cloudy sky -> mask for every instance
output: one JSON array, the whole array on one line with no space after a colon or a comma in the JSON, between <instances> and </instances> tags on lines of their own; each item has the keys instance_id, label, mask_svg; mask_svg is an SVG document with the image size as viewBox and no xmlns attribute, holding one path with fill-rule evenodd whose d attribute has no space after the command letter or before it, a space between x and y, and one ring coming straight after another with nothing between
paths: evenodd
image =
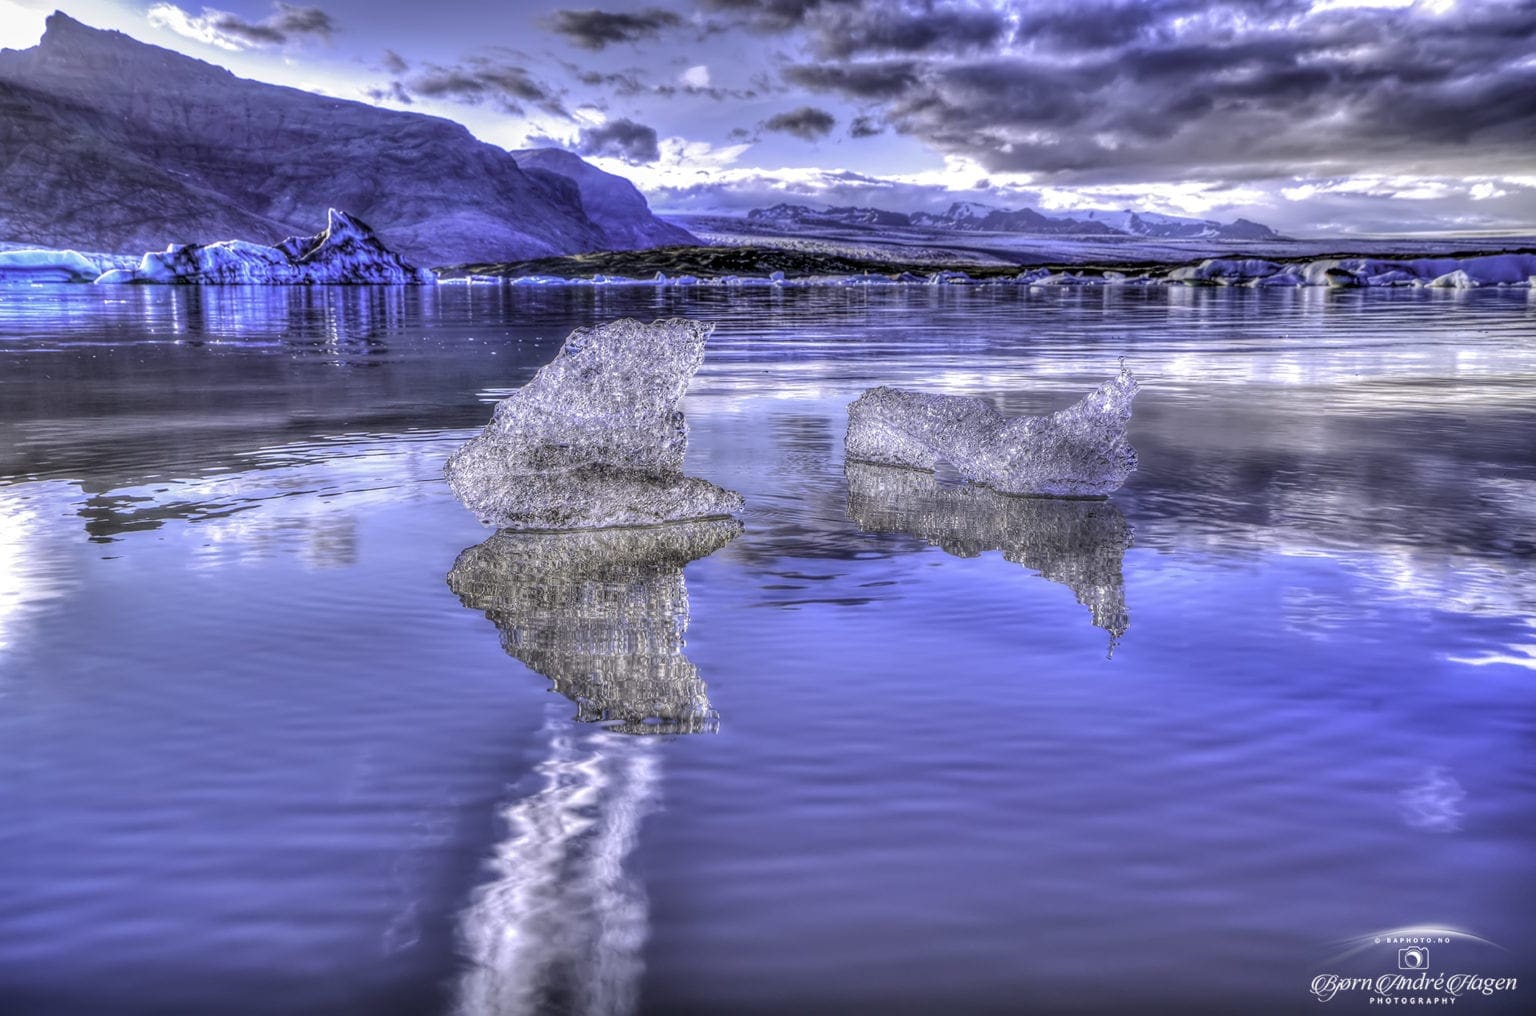
<instances>
[{"instance_id":1,"label":"cloudy sky","mask_svg":"<svg viewBox=\"0 0 1536 1016\"><path fill-rule=\"evenodd\" d=\"M220 64L244 76L459 120L487 141L510 147L558 143L636 181L661 211L738 210L783 200L937 210L958 197L1004 207L1139 209L1229 219L1242 215L1300 235L1329 232L1536 231L1536 0L754 0L518 2L343 0L285 3L221 0L218 8L139 0L0 0L0 46L34 45L47 12L59 5L79 20Z\"/></svg>"}]
</instances>

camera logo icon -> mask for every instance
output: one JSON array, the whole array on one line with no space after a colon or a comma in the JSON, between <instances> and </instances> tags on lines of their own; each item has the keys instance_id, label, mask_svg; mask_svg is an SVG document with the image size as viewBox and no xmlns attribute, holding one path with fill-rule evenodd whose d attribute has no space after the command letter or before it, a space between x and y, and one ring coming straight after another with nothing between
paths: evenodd
<instances>
[{"instance_id":1,"label":"camera logo icon","mask_svg":"<svg viewBox=\"0 0 1536 1016\"><path fill-rule=\"evenodd\" d=\"M1429 956L1427 948L1420 946L1402 948L1398 950L1398 965L1400 970L1409 971L1426 971L1429 967Z\"/></svg>"}]
</instances>

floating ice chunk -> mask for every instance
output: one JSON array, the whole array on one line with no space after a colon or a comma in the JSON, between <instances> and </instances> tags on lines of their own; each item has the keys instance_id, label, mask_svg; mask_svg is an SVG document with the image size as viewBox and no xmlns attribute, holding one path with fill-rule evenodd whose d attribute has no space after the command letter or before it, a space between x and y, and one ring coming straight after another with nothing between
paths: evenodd
<instances>
[{"instance_id":1,"label":"floating ice chunk","mask_svg":"<svg viewBox=\"0 0 1536 1016\"><path fill-rule=\"evenodd\" d=\"M1505 253L1467 258L1461 262L1462 269L1482 285L1517 285L1528 280L1532 272L1536 272L1536 254Z\"/></svg>"},{"instance_id":2,"label":"floating ice chunk","mask_svg":"<svg viewBox=\"0 0 1536 1016\"><path fill-rule=\"evenodd\" d=\"M1069 586L1078 602L1089 608L1094 625L1110 633L1112 650L1129 625L1122 572L1124 552L1132 543L1131 527L1111 502L1074 499L1016 497L971 484L946 489L932 473L849 461L846 466L849 518L865 532L909 534L958 557L974 557L986 551L1000 550L1004 558L1038 572L1044 579Z\"/></svg>"},{"instance_id":3,"label":"floating ice chunk","mask_svg":"<svg viewBox=\"0 0 1536 1016\"><path fill-rule=\"evenodd\" d=\"M88 283L97 279L102 273L132 262L130 258L106 254L84 254L74 250L21 249L0 252L0 282L51 283L59 282Z\"/></svg>"},{"instance_id":4,"label":"floating ice chunk","mask_svg":"<svg viewBox=\"0 0 1536 1016\"><path fill-rule=\"evenodd\" d=\"M522 287L536 286L543 287L561 287L578 285L580 280L570 279L560 276L538 275L530 275L528 276L521 276L507 280L510 285Z\"/></svg>"},{"instance_id":5,"label":"floating ice chunk","mask_svg":"<svg viewBox=\"0 0 1536 1016\"><path fill-rule=\"evenodd\" d=\"M1365 286L1418 284L1447 288L1474 288L1478 286L1518 284L1536 269L1536 254L1502 253L1462 258L1424 258L1384 259L1368 258L1318 259L1299 266L1307 285L1327 285L1339 288Z\"/></svg>"},{"instance_id":6,"label":"floating ice chunk","mask_svg":"<svg viewBox=\"0 0 1536 1016\"><path fill-rule=\"evenodd\" d=\"M945 270L930 274L927 279L927 283L931 285L973 285L975 281L967 272L952 270Z\"/></svg>"},{"instance_id":7,"label":"floating ice chunk","mask_svg":"<svg viewBox=\"0 0 1536 1016\"><path fill-rule=\"evenodd\" d=\"M1138 386L1129 369L1122 369L1119 375L1065 410L1049 415L1007 419L989 402L981 398L929 394L882 387L871 389L850 405L845 454L849 460L929 470L948 462L964 478L1010 494L1073 497L1103 497L1120 487L1136 465L1136 454L1126 439L1126 425Z\"/></svg>"},{"instance_id":8,"label":"floating ice chunk","mask_svg":"<svg viewBox=\"0 0 1536 1016\"><path fill-rule=\"evenodd\" d=\"M701 363L713 324L677 319L647 323L627 319L573 331L558 354L528 384L501 402L483 432L456 451L447 463L446 475L455 496L485 522L502 528L551 530L645 525L732 515L745 505L740 495L680 473L687 441L685 419L676 406Z\"/></svg>"},{"instance_id":9,"label":"floating ice chunk","mask_svg":"<svg viewBox=\"0 0 1536 1016\"><path fill-rule=\"evenodd\" d=\"M1060 273L1058 274L1048 274L1035 280L1031 285L1040 286L1089 286L1103 284L1100 278L1073 273Z\"/></svg>"},{"instance_id":10,"label":"floating ice chunk","mask_svg":"<svg viewBox=\"0 0 1536 1016\"><path fill-rule=\"evenodd\" d=\"M1364 277L1364 285L1371 287L1403 287L1420 285L1421 281L1413 273L1400 269L1394 269Z\"/></svg>"},{"instance_id":11,"label":"floating ice chunk","mask_svg":"<svg viewBox=\"0 0 1536 1016\"><path fill-rule=\"evenodd\" d=\"M1230 259L1220 258L1205 259L1197 265L1188 265L1173 269L1167 276L1169 281L1190 284L1208 283L1232 285L1245 283L1250 280L1271 276L1281 271L1281 266L1271 261L1253 258Z\"/></svg>"},{"instance_id":12,"label":"floating ice chunk","mask_svg":"<svg viewBox=\"0 0 1536 1016\"><path fill-rule=\"evenodd\" d=\"M238 239L209 244L170 245L164 252L144 254L130 281L154 283L219 284L410 284L435 282L432 272L415 268L383 246L367 225L343 212L331 208L326 229L312 237L291 237L272 247Z\"/></svg>"},{"instance_id":13,"label":"floating ice chunk","mask_svg":"<svg viewBox=\"0 0 1536 1016\"><path fill-rule=\"evenodd\" d=\"M1299 273L1281 272L1274 275L1250 280L1247 285L1258 288L1279 287L1297 287L1306 285L1306 281Z\"/></svg>"},{"instance_id":14,"label":"floating ice chunk","mask_svg":"<svg viewBox=\"0 0 1536 1016\"><path fill-rule=\"evenodd\" d=\"M1464 269L1459 269L1434 278L1428 284L1430 288L1468 289L1479 288L1483 283Z\"/></svg>"},{"instance_id":15,"label":"floating ice chunk","mask_svg":"<svg viewBox=\"0 0 1536 1016\"><path fill-rule=\"evenodd\" d=\"M504 285L511 280L497 276L467 274L458 276L443 276L436 279L439 285L467 286Z\"/></svg>"},{"instance_id":16,"label":"floating ice chunk","mask_svg":"<svg viewBox=\"0 0 1536 1016\"><path fill-rule=\"evenodd\" d=\"M721 548L743 531L741 523L730 518L655 527L560 533L501 532L460 554L448 576L448 585L466 606L484 613L498 628L505 651L551 681L553 689L576 703L578 721L610 723L627 733L680 733L713 731L719 723L695 666L682 654L690 610L682 567Z\"/></svg>"}]
</instances>

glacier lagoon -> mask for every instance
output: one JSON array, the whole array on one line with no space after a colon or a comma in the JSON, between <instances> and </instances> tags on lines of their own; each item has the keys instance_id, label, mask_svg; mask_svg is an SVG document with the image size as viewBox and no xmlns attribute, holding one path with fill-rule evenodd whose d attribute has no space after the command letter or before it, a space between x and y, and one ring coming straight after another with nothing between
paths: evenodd
<instances>
[{"instance_id":1,"label":"glacier lagoon","mask_svg":"<svg viewBox=\"0 0 1536 1016\"><path fill-rule=\"evenodd\" d=\"M1430 946L1471 973L1536 976L1530 857L1536 838L1536 581L1536 304L1528 291L908 288L798 290L21 286L0 289L0 993L4 1011L250 1013L1299 1011L1343 940L1416 924L1461 928L1505 947ZM475 523L442 480L443 461L580 326L622 317L694 317L719 323L689 394L687 471L746 495L742 523L510 543ZM1142 385L1129 431L1141 466L1108 501L1058 505L998 497L933 476L843 463L845 406L872 385L991 397L1010 415L1062 409L1114 371L1122 354ZM1471 1001L1480 1012L1521 1011L1519 994Z\"/></svg>"}]
</instances>

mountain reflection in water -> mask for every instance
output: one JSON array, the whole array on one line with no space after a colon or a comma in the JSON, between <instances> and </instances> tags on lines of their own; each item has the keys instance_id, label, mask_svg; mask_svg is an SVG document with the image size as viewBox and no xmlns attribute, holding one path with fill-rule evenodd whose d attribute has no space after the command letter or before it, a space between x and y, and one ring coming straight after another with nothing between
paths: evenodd
<instances>
[{"instance_id":1,"label":"mountain reflection in water","mask_svg":"<svg viewBox=\"0 0 1536 1016\"><path fill-rule=\"evenodd\" d=\"M1089 608L1094 625L1109 632L1111 653L1129 626L1122 571L1124 552L1132 543L1132 530L1118 509L1109 501L1008 496L977 485L945 486L934 473L849 461L845 468L848 485L848 517L863 530L876 533L902 533L916 537L959 557L974 557L989 550L1000 550L1004 558L1037 572L1043 579L1069 586L1078 602Z\"/></svg>"}]
</instances>

